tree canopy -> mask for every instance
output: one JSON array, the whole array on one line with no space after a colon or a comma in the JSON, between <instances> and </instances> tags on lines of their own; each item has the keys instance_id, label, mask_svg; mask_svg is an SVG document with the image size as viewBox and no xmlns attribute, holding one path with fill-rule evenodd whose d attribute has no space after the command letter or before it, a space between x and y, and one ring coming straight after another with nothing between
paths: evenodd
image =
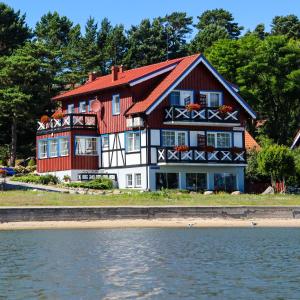
<instances>
[{"instance_id":1,"label":"tree canopy","mask_svg":"<svg viewBox=\"0 0 300 300\"><path fill-rule=\"evenodd\" d=\"M243 32L243 27L235 21L234 17L230 12L220 8L205 11L197 17L196 21L186 13L178 11L151 19L145 19L127 29L121 24L112 24L108 18L98 20L91 16L83 27L57 12L49 12L42 16L34 28L30 29L26 22L26 16L3 3L0 3L0 150L2 145L10 145L11 159L18 153L22 155L34 155L35 119L54 107L50 100L52 96L60 91L67 90L85 82L90 71L100 74L109 74L112 65L123 64L125 68L134 68L190 54L203 52L218 71L228 80L239 85L241 94L265 122L259 129L255 129L255 123L248 122L247 127L257 136L270 138L275 142L289 145L300 124L300 22L297 15L275 16L272 22L270 32L266 31L264 24L260 23L251 31ZM22 143L18 143L17 137L22 135Z\"/></svg>"}]
</instances>

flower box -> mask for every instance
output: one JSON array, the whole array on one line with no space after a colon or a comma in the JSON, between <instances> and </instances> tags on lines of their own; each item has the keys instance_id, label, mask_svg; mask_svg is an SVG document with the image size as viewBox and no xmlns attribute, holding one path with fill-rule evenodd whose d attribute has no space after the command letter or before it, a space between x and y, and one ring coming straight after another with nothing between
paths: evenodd
<instances>
[{"instance_id":1,"label":"flower box","mask_svg":"<svg viewBox=\"0 0 300 300\"><path fill-rule=\"evenodd\" d=\"M195 110L196 111L200 110L201 106L201 105L196 103L192 103L187 105L186 104L186 109L191 112L191 111Z\"/></svg>"},{"instance_id":2,"label":"flower box","mask_svg":"<svg viewBox=\"0 0 300 300\"><path fill-rule=\"evenodd\" d=\"M224 114L232 112L233 110L232 106L227 105L223 105L218 108L218 109L220 113Z\"/></svg>"},{"instance_id":3,"label":"flower box","mask_svg":"<svg viewBox=\"0 0 300 300\"><path fill-rule=\"evenodd\" d=\"M179 152L185 152L189 150L189 147L186 145L181 145L179 146L175 146L174 149L175 150Z\"/></svg>"},{"instance_id":4,"label":"flower box","mask_svg":"<svg viewBox=\"0 0 300 300\"><path fill-rule=\"evenodd\" d=\"M52 116L53 119L61 119L65 117L65 114L61 111L56 111Z\"/></svg>"},{"instance_id":5,"label":"flower box","mask_svg":"<svg viewBox=\"0 0 300 300\"><path fill-rule=\"evenodd\" d=\"M50 117L46 115L44 115L40 118L40 122L44 124L45 124L49 123L50 119Z\"/></svg>"},{"instance_id":6,"label":"flower box","mask_svg":"<svg viewBox=\"0 0 300 300\"><path fill-rule=\"evenodd\" d=\"M211 146L206 146L205 149L206 152L211 153L215 151L215 147Z\"/></svg>"},{"instance_id":7,"label":"flower box","mask_svg":"<svg viewBox=\"0 0 300 300\"><path fill-rule=\"evenodd\" d=\"M244 150L243 149L238 147L234 147L231 149L232 153L240 153Z\"/></svg>"}]
</instances>

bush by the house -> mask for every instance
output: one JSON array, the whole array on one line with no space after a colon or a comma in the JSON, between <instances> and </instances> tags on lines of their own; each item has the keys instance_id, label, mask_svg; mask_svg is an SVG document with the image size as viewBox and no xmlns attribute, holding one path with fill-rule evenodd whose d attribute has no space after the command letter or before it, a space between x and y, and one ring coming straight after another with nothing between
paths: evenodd
<instances>
[{"instance_id":1,"label":"bush by the house","mask_svg":"<svg viewBox=\"0 0 300 300\"><path fill-rule=\"evenodd\" d=\"M59 183L59 179L56 176L52 175L43 175L41 176L33 174L27 174L29 175L20 176L16 176L11 179L12 181L16 181L28 183L45 184L45 185L50 184L57 184Z\"/></svg>"},{"instance_id":2,"label":"bush by the house","mask_svg":"<svg viewBox=\"0 0 300 300\"><path fill-rule=\"evenodd\" d=\"M295 175L296 168L295 159L292 152L288 147L275 144L273 144L262 149L258 154L257 159L258 167L258 171L262 174L270 177L273 185L277 181L285 181L289 177Z\"/></svg>"},{"instance_id":3,"label":"bush by the house","mask_svg":"<svg viewBox=\"0 0 300 300\"><path fill-rule=\"evenodd\" d=\"M103 189L112 189L113 187L113 182L111 179L107 178L98 178L100 179L95 179L90 181L84 182L73 182L66 184L68 187L79 188L98 189L102 190Z\"/></svg>"},{"instance_id":4,"label":"bush by the house","mask_svg":"<svg viewBox=\"0 0 300 300\"><path fill-rule=\"evenodd\" d=\"M36 163L34 158L31 158L28 163L27 166L28 167L33 167L37 164Z\"/></svg>"}]
</instances>

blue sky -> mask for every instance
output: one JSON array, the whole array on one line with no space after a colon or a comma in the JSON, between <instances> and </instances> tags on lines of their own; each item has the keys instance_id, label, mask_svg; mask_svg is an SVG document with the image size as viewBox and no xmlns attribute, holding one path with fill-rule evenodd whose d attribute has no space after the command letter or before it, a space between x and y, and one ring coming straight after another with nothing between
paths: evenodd
<instances>
[{"instance_id":1,"label":"blue sky","mask_svg":"<svg viewBox=\"0 0 300 300\"><path fill-rule=\"evenodd\" d=\"M144 0L83 0L85 1L72 0L4 0L5 3L16 9L20 9L22 13L26 13L27 19L27 23L33 28L41 16L49 11L58 11L60 15L65 15L71 19L74 23L78 23L83 26L89 16L93 16L98 22L106 16L113 24L123 23L127 29L132 24L137 24L144 18L152 18L158 16L163 16L174 11L184 11L194 18L194 22L196 22L196 17L207 9L222 8L229 10L233 15L238 23L248 29L253 30L258 23L265 23L268 31L272 18L276 15L285 15L293 13L300 17L300 4L299 0L251 0L247 1L243 0L184 0L152 0L148 1Z\"/></svg>"}]
</instances>

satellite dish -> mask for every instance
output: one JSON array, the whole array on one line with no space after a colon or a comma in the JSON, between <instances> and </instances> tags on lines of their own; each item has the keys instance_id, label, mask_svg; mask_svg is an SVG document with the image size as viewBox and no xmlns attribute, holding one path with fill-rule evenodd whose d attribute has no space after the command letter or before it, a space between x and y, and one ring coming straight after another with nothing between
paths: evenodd
<instances>
[{"instance_id":1,"label":"satellite dish","mask_svg":"<svg viewBox=\"0 0 300 300\"><path fill-rule=\"evenodd\" d=\"M98 112L100 109L101 108L101 104L99 100L94 100L91 104L91 110L94 112Z\"/></svg>"}]
</instances>

